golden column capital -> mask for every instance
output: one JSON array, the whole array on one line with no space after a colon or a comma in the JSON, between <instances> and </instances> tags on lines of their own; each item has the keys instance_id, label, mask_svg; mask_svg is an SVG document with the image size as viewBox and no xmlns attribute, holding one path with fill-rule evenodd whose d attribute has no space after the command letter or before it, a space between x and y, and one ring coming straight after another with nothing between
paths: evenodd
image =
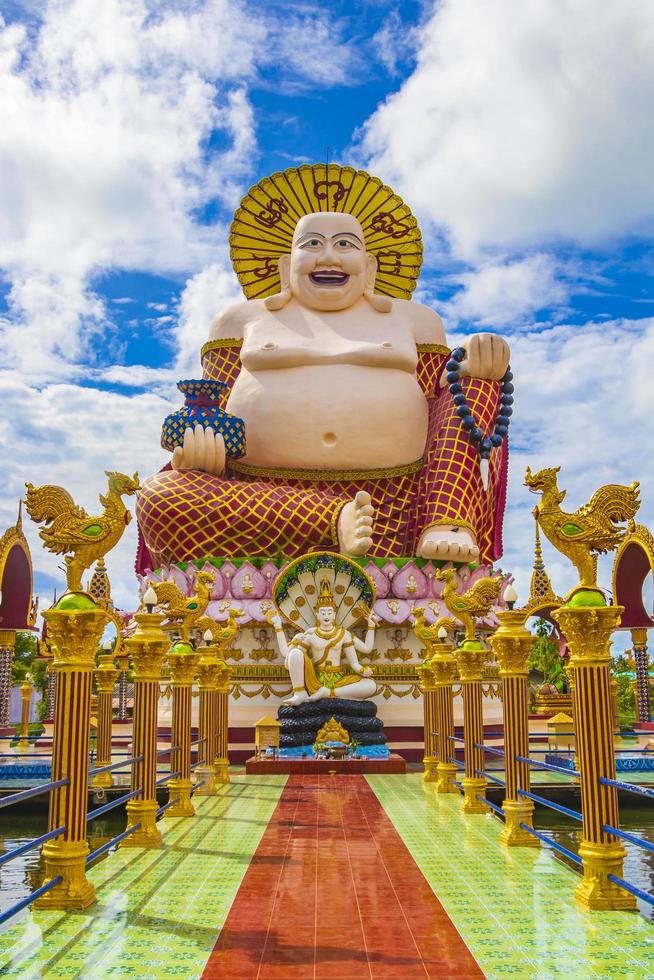
<instances>
[{"instance_id":1,"label":"golden column capital","mask_svg":"<svg viewBox=\"0 0 654 980\"><path fill-rule=\"evenodd\" d=\"M0 647L7 648L12 648L15 646L16 630L8 629L0 629Z\"/></svg>"},{"instance_id":2,"label":"golden column capital","mask_svg":"<svg viewBox=\"0 0 654 980\"><path fill-rule=\"evenodd\" d=\"M647 647L647 638L648 632L646 628L633 628L631 631L631 637L634 647Z\"/></svg>"},{"instance_id":3,"label":"golden column capital","mask_svg":"<svg viewBox=\"0 0 654 980\"><path fill-rule=\"evenodd\" d=\"M105 693L112 694L114 689L115 683L119 670L116 666L111 653L101 654L94 674L98 693Z\"/></svg>"},{"instance_id":4,"label":"golden column capital","mask_svg":"<svg viewBox=\"0 0 654 980\"><path fill-rule=\"evenodd\" d=\"M215 691L220 683L224 663L218 656L219 646L207 644L198 651L200 658L196 670L196 674L198 685L200 690Z\"/></svg>"},{"instance_id":5,"label":"golden column capital","mask_svg":"<svg viewBox=\"0 0 654 980\"><path fill-rule=\"evenodd\" d=\"M230 683L232 675L232 668L223 660L219 660L219 665L220 669L218 678L217 689L219 693L228 694L230 689Z\"/></svg>"},{"instance_id":6,"label":"golden column capital","mask_svg":"<svg viewBox=\"0 0 654 980\"><path fill-rule=\"evenodd\" d=\"M572 667L606 664L610 663L610 636L619 624L624 607L614 606L573 606L568 603L553 611L552 615L566 638L570 654L570 663Z\"/></svg>"},{"instance_id":7,"label":"golden column capital","mask_svg":"<svg viewBox=\"0 0 654 980\"><path fill-rule=\"evenodd\" d=\"M498 613L497 617L500 625L489 641L498 662L500 677L528 675L528 662L533 642L533 637L526 629L524 625L524 613L519 610L509 610Z\"/></svg>"},{"instance_id":8,"label":"golden column capital","mask_svg":"<svg viewBox=\"0 0 654 980\"><path fill-rule=\"evenodd\" d=\"M478 641L466 641L454 651L459 672L460 680L464 683L481 683L483 679L483 669L488 658L488 649Z\"/></svg>"},{"instance_id":9,"label":"golden column capital","mask_svg":"<svg viewBox=\"0 0 654 980\"><path fill-rule=\"evenodd\" d=\"M161 624L164 620L165 616L155 613L138 613L134 616L137 623L137 629L133 635L124 641L131 660L135 679L146 681L160 681L163 658L169 646L169 639L161 628Z\"/></svg>"},{"instance_id":10,"label":"golden column capital","mask_svg":"<svg viewBox=\"0 0 654 980\"><path fill-rule=\"evenodd\" d=\"M434 677L429 660L425 660L416 670L419 680L420 689L424 693L435 690Z\"/></svg>"},{"instance_id":11,"label":"golden column capital","mask_svg":"<svg viewBox=\"0 0 654 980\"><path fill-rule=\"evenodd\" d=\"M167 655L167 661L170 668L171 679L173 686L191 686L194 682L200 656L187 641L179 641L172 646Z\"/></svg>"},{"instance_id":12,"label":"golden column capital","mask_svg":"<svg viewBox=\"0 0 654 980\"><path fill-rule=\"evenodd\" d=\"M430 662L431 671L434 678L434 688L451 686L456 679L456 660L454 656L436 655Z\"/></svg>"},{"instance_id":13,"label":"golden column capital","mask_svg":"<svg viewBox=\"0 0 654 980\"><path fill-rule=\"evenodd\" d=\"M44 611L43 616L47 624L48 637L53 649L53 663L55 670L94 669L98 645L108 619L106 612L97 606L90 598L82 605L75 607L63 605L70 595L65 594L56 607ZM80 594L79 599L87 599L86 595ZM78 597L75 593L70 599Z\"/></svg>"}]
</instances>

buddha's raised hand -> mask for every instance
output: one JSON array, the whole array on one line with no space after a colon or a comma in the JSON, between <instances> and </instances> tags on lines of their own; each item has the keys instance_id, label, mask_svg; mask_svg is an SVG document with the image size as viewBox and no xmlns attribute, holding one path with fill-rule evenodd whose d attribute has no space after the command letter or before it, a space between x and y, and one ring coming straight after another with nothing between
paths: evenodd
<instances>
[{"instance_id":1,"label":"buddha's raised hand","mask_svg":"<svg viewBox=\"0 0 654 980\"><path fill-rule=\"evenodd\" d=\"M502 379L509 365L510 350L506 341L498 335L489 333L481 333L469 337L462 345L467 354L461 365L461 373L474 378L498 381Z\"/></svg>"},{"instance_id":2,"label":"buddha's raised hand","mask_svg":"<svg viewBox=\"0 0 654 980\"><path fill-rule=\"evenodd\" d=\"M200 424L196 424L194 428L187 428L184 433L183 446L175 448L171 461L172 469L177 470L198 470L214 475L220 475L224 471L225 463L225 449L223 437L219 433L215 433L210 429L204 429Z\"/></svg>"}]
</instances>

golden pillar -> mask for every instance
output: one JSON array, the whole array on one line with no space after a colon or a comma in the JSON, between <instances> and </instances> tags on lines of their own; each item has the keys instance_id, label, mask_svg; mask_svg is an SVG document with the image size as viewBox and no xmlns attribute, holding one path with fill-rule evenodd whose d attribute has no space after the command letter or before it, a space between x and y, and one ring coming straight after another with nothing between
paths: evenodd
<instances>
[{"instance_id":1,"label":"golden pillar","mask_svg":"<svg viewBox=\"0 0 654 980\"><path fill-rule=\"evenodd\" d=\"M111 764L112 748L112 706L114 685L118 671L114 663L111 653L102 651L95 672L95 677L98 703L97 708L96 759L95 764L98 769ZM110 788L113 784L112 771L107 771L93 776L91 785L96 788Z\"/></svg>"},{"instance_id":2,"label":"golden pillar","mask_svg":"<svg viewBox=\"0 0 654 980\"><path fill-rule=\"evenodd\" d=\"M203 740L199 746L199 756L204 759L203 765L199 766L196 771L201 784L197 791L198 795L206 796L215 795L217 788L219 771L215 762L217 751L218 697L218 686L223 662L217 658L217 646L208 644L200 649L201 656L197 671L199 690L199 738Z\"/></svg>"},{"instance_id":3,"label":"golden pillar","mask_svg":"<svg viewBox=\"0 0 654 980\"><path fill-rule=\"evenodd\" d=\"M612 731L609 663L611 633L618 626L623 607L605 606L602 594L591 590L577 590L568 602L552 613L567 641L574 674L574 713L583 820L579 855L583 863L583 878L575 892L576 899L587 908L605 910L636 909L635 898L607 878L610 873L622 878L625 849L616 837L603 829L604 825L618 826L617 788L600 783L600 777L616 779Z\"/></svg>"},{"instance_id":4,"label":"golden pillar","mask_svg":"<svg viewBox=\"0 0 654 980\"><path fill-rule=\"evenodd\" d=\"M228 755L229 733L228 702L230 686L231 669L224 661L220 661L220 669L216 694L217 704L217 730L215 764L217 768L218 781L224 783L229 782L229 764Z\"/></svg>"},{"instance_id":5,"label":"golden pillar","mask_svg":"<svg viewBox=\"0 0 654 980\"><path fill-rule=\"evenodd\" d=\"M26 677L20 686L21 700L21 731L17 746L22 751L26 751L29 746L29 720L30 706L33 690L32 685Z\"/></svg>"},{"instance_id":6,"label":"golden pillar","mask_svg":"<svg viewBox=\"0 0 654 980\"><path fill-rule=\"evenodd\" d=\"M15 648L16 630L0 629L0 731L9 726L9 714L11 683L11 666Z\"/></svg>"},{"instance_id":7,"label":"golden pillar","mask_svg":"<svg viewBox=\"0 0 654 980\"><path fill-rule=\"evenodd\" d=\"M423 762L424 770L422 778L426 782L436 782L436 767L437 761L435 753L435 738L434 734L436 721L436 691L433 673L429 661L425 660L423 664L417 668L421 689L423 694L424 748Z\"/></svg>"},{"instance_id":8,"label":"golden pillar","mask_svg":"<svg viewBox=\"0 0 654 980\"><path fill-rule=\"evenodd\" d=\"M42 850L45 861L45 882L59 876L64 880L35 902L36 907L55 909L84 909L95 901L94 887L86 876L86 858L89 853L87 830L88 763L92 677L98 645L107 620L106 614L85 593L66 593L55 607L43 612L54 653L54 669L57 675L57 693L53 734L52 781L68 779L68 784L52 791L50 795L49 831L65 825L65 831L61 836L44 844Z\"/></svg>"},{"instance_id":9,"label":"golden pillar","mask_svg":"<svg viewBox=\"0 0 654 980\"><path fill-rule=\"evenodd\" d=\"M191 724L192 688L199 657L188 642L182 641L174 644L167 656L170 668L172 687L172 738L173 746L179 746L178 752L171 754L171 765L174 771L179 770L180 775L169 779L168 784L170 800L177 800L166 812L166 816L195 816L195 810L191 801Z\"/></svg>"},{"instance_id":10,"label":"golden pillar","mask_svg":"<svg viewBox=\"0 0 654 980\"><path fill-rule=\"evenodd\" d=\"M483 670L488 652L481 642L474 640L467 640L455 651L460 676L464 710L464 730L465 774L461 781L464 793L462 810L467 813L488 813L490 808L477 797L484 796L487 784L485 777L477 774L484 771L484 751L476 746L483 744L483 699L482 688Z\"/></svg>"},{"instance_id":11,"label":"golden pillar","mask_svg":"<svg viewBox=\"0 0 654 980\"><path fill-rule=\"evenodd\" d=\"M508 846L540 846L539 840L521 827L521 822L533 828L533 802L517 793L519 789L530 792L530 768L528 764L517 761L517 755L526 758L529 753L528 714L529 697L528 690L528 662L533 640L523 623L524 613L518 610L510 610L498 613L499 627L489 641L498 661L502 687L504 726L505 775L505 798L503 802L505 825L499 839Z\"/></svg>"},{"instance_id":12,"label":"golden pillar","mask_svg":"<svg viewBox=\"0 0 654 980\"><path fill-rule=\"evenodd\" d=\"M142 789L141 796L129 800L126 805L128 828L139 822L140 828L122 842L120 847L142 847L155 848L161 846L162 838L156 823L156 812L158 808L156 793L157 747L157 727L159 692L163 659L169 644L167 636L160 628L165 616L150 612L136 614L137 630L125 643L132 661L134 680L133 735L132 747L134 757L143 756L142 761L132 764L131 791Z\"/></svg>"},{"instance_id":13,"label":"golden pillar","mask_svg":"<svg viewBox=\"0 0 654 980\"><path fill-rule=\"evenodd\" d=\"M453 782L459 769L455 764L448 762L448 756L454 757L455 743L451 741L454 731L452 687L455 675L456 664L451 645L444 641L433 645L432 649L437 650L430 662L435 688L435 720L437 731L435 749L438 761L436 767L437 779L436 792L441 793L459 793Z\"/></svg>"},{"instance_id":14,"label":"golden pillar","mask_svg":"<svg viewBox=\"0 0 654 980\"><path fill-rule=\"evenodd\" d=\"M636 705L638 720L642 722L649 722L651 715L650 688L649 679L649 658L647 646L647 629L631 629L631 635L636 673Z\"/></svg>"}]
</instances>

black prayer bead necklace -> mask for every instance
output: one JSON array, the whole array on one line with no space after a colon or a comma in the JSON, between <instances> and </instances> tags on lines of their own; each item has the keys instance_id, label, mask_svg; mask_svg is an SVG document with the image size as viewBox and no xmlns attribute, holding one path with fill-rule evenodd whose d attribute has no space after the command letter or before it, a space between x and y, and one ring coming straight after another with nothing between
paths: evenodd
<instances>
[{"instance_id":1,"label":"black prayer bead necklace","mask_svg":"<svg viewBox=\"0 0 654 980\"><path fill-rule=\"evenodd\" d=\"M513 376L509 366L501 380L502 393L493 433L490 437L485 436L467 403L467 399L460 382L460 366L466 355L465 348L459 347L451 352L450 359L446 364L446 379L456 407L456 414L460 417L462 427L468 434L469 439L477 448L481 459L489 460L493 448L498 448L507 436L512 412L514 386L512 382Z\"/></svg>"}]
</instances>

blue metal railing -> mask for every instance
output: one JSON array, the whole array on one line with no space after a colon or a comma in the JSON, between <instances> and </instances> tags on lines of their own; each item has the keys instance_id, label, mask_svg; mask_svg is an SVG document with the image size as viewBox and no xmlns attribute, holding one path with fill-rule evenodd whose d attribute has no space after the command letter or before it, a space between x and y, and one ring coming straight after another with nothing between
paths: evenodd
<instances>
[{"instance_id":1,"label":"blue metal railing","mask_svg":"<svg viewBox=\"0 0 654 980\"><path fill-rule=\"evenodd\" d=\"M535 766L542 769L562 773L569 776L580 777L581 774L577 771L573 769L568 769L563 767L555 766L551 764L540 762L527 757L516 756L516 760L527 764L531 766Z\"/></svg>"},{"instance_id":2,"label":"blue metal railing","mask_svg":"<svg viewBox=\"0 0 654 980\"><path fill-rule=\"evenodd\" d=\"M63 881L63 876L57 876L35 890L0 914L0 925L31 904Z\"/></svg>"},{"instance_id":3,"label":"blue metal railing","mask_svg":"<svg viewBox=\"0 0 654 980\"><path fill-rule=\"evenodd\" d=\"M501 750L478 743L474 743L474 747L488 753L497 755L503 757L505 756L505 751Z\"/></svg>"},{"instance_id":4,"label":"blue metal railing","mask_svg":"<svg viewBox=\"0 0 654 980\"><path fill-rule=\"evenodd\" d=\"M502 817L504 817L504 813L503 809L499 806L493 803L480 794L476 794L476 799L483 803Z\"/></svg>"},{"instance_id":5,"label":"blue metal railing","mask_svg":"<svg viewBox=\"0 0 654 980\"><path fill-rule=\"evenodd\" d=\"M640 899L653 906L654 906L654 896L647 893L627 882L623 879L613 874L608 874L606 878Z\"/></svg>"},{"instance_id":6,"label":"blue metal railing","mask_svg":"<svg viewBox=\"0 0 654 980\"><path fill-rule=\"evenodd\" d=\"M488 770L475 770L475 774L478 775L504 787L506 784L504 780L500 779L489 774Z\"/></svg>"},{"instance_id":7,"label":"blue metal railing","mask_svg":"<svg viewBox=\"0 0 654 980\"><path fill-rule=\"evenodd\" d=\"M123 795L100 807L88 812L87 815L87 822L96 818L135 797L141 795L143 789L138 789Z\"/></svg>"},{"instance_id":8,"label":"blue metal railing","mask_svg":"<svg viewBox=\"0 0 654 980\"><path fill-rule=\"evenodd\" d=\"M156 811L155 815L156 817L160 816L167 810L175 804L179 802L180 798L179 797L170 801L163 805Z\"/></svg>"},{"instance_id":9,"label":"blue metal railing","mask_svg":"<svg viewBox=\"0 0 654 980\"><path fill-rule=\"evenodd\" d=\"M446 756L447 761L457 766L457 767L461 769L465 769L465 764L456 759L448 756L447 758Z\"/></svg>"},{"instance_id":10,"label":"blue metal railing","mask_svg":"<svg viewBox=\"0 0 654 980\"><path fill-rule=\"evenodd\" d=\"M141 827L141 823L136 823L128 828L127 830L116 836L91 853L86 858L86 863L89 863L125 839Z\"/></svg>"},{"instance_id":11,"label":"blue metal railing","mask_svg":"<svg viewBox=\"0 0 654 980\"><path fill-rule=\"evenodd\" d=\"M556 803L536 794L520 789L517 790L518 795L528 798L549 808L562 813L580 822L583 818L581 813Z\"/></svg>"},{"instance_id":12,"label":"blue metal railing","mask_svg":"<svg viewBox=\"0 0 654 980\"><path fill-rule=\"evenodd\" d=\"M9 796L0 798L0 808L3 808L50 791L69 784L70 780L67 778L47 783L41 784L35 787L12 794Z\"/></svg>"},{"instance_id":13,"label":"blue metal railing","mask_svg":"<svg viewBox=\"0 0 654 980\"><path fill-rule=\"evenodd\" d=\"M168 773L164 776L156 781L156 786L161 785L171 779L181 775L181 771L177 771L172 773Z\"/></svg>"},{"instance_id":14,"label":"blue metal railing","mask_svg":"<svg viewBox=\"0 0 654 980\"><path fill-rule=\"evenodd\" d=\"M88 775L90 776L94 776L101 773L125 767L143 761L144 757L142 754L141 756L129 758L123 762L115 763L96 768L90 769Z\"/></svg>"},{"instance_id":15,"label":"blue metal railing","mask_svg":"<svg viewBox=\"0 0 654 980\"><path fill-rule=\"evenodd\" d=\"M648 841L606 824L602 826L604 831L629 842L644 849L654 852L654 844Z\"/></svg>"},{"instance_id":16,"label":"blue metal railing","mask_svg":"<svg viewBox=\"0 0 654 980\"><path fill-rule=\"evenodd\" d=\"M66 826L61 826L34 839L16 847L0 856L0 866L44 843L60 835L65 832Z\"/></svg>"},{"instance_id":17,"label":"blue metal railing","mask_svg":"<svg viewBox=\"0 0 654 980\"><path fill-rule=\"evenodd\" d=\"M599 777L600 784L612 786L630 792L650 798L654 798L654 790L617 780L614 780L607 777Z\"/></svg>"},{"instance_id":18,"label":"blue metal railing","mask_svg":"<svg viewBox=\"0 0 654 980\"><path fill-rule=\"evenodd\" d=\"M583 860L576 854L545 835L537 831L522 821L518 826L540 840L548 846L581 866Z\"/></svg>"}]
</instances>

